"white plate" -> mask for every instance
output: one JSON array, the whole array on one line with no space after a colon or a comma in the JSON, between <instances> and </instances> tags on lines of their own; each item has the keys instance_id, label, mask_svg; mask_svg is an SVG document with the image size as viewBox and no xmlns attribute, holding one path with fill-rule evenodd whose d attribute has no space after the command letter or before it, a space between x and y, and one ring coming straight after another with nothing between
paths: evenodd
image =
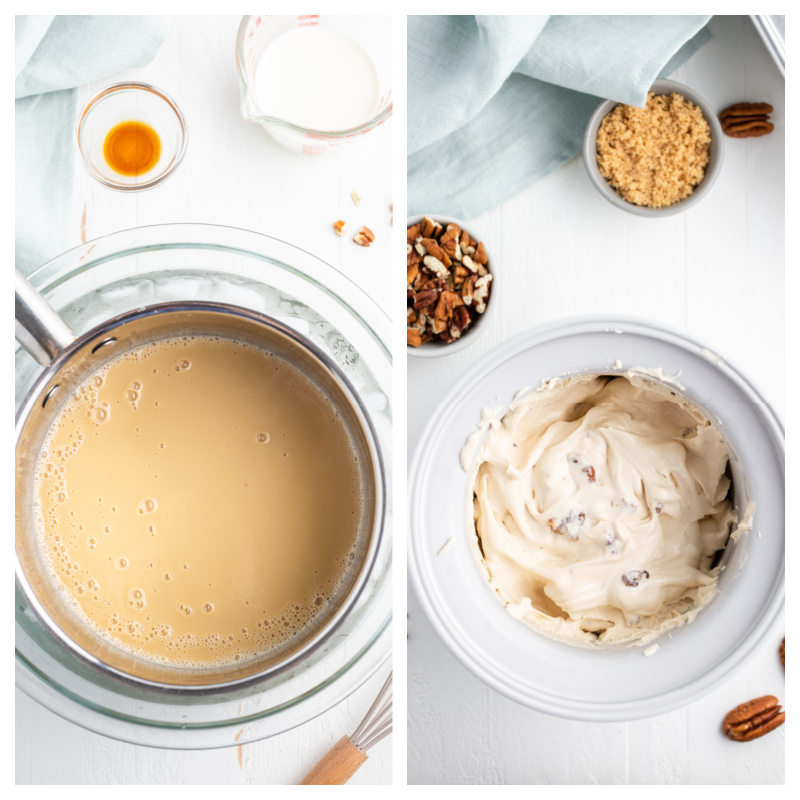
<instances>
[{"instance_id":1,"label":"white plate","mask_svg":"<svg viewBox=\"0 0 800 800\"><path fill-rule=\"evenodd\" d=\"M412 463L409 485L409 571L424 609L444 642L465 665L490 686L526 706L568 718L598 721L615 721L648 717L678 708L718 686L757 649L784 613L784 453L782 426L774 411L740 373L683 333L638 319L592 317L561 320L519 335L484 355L442 400L429 421ZM718 594L693 622L658 639L659 652L644 658L642 648L595 651L550 640L511 616L485 581L471 552L472 520L467 518L468 481L459 464L459 451L480 420L482 407L504 407L518 390L563 373L615 373L614 363L621 360L623 370L634 367L661 368L666 375L677 375L688 396L711 415L728 441L737 488L736 507L741 512L749 498L756 501L753 531L729 548ZM454 543L443 556L436 555L452 536Z\"/></svg>"}]
</instances>

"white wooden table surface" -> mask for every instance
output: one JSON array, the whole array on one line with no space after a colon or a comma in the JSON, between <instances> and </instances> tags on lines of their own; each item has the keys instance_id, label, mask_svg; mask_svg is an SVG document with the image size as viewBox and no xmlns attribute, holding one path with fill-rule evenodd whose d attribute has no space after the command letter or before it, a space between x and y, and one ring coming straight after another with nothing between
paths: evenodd
<instances>
[{"instance_id":1,"label":"white wooden table surface","mask_svg":"<svg viewBox=\"0 0 800 800\"><path fill-rule=\"evenodd\" d=\"M103 86L125 79L142 80L163 89L175 99L185 115L190 133L185 161L165 184L144 193L120 194L95 183L76 163L71 235L67 247L124 228L170 222L196 222L235 226L271 235L306 249L344 272L388 312L390 300L389 266L392 193L390 159L393 121L361 139L358 143L321 157L295 155L277 146L260 127L246 124L239 115L239 90L234 55L239 17L172 17L169 35L153 62L145 68L126 71L79 91L79 107ZM256 784L297 783L334 742L357 726L389 673L387 663L368 682L337 707L297 729L268 740L219 750L188 752L152 749L117 742L87 731L51 713L20 692L16 693L16 782L22 784ZM369 759L351 781L354 785L391 783L391 736L371 749ZM353 244L352 236L364 223L376 233L376 242L368 249ZM351 235L339 238L331 227L338 218L346 220ZM358 209L350 199L350 189L357 189L363 198Z\"/></svg>"},{"instance_id":2,"label":"white wooden table surface","mask_svg":"<svg viewBox=\"0 0 800 800\"><path fill-rule=\"evenodd\" d=\"M504 283L503 308L481 339L461 354L433 360L409 359L409 453L413 452L424 423L449 384L490 348L537 323L575 314L608 312L644 316L683 328L738 365L783 415L784 369L784 82L746 17L722 17L711 20L712 38L673 77L692 86L718 110L738 101L768 101L774 106L775 133L760 139L726 141L723 170L711 194L690 212L660 220L640 219L610 206L592 187L579 157L522 194L474 220L495 260ZM581 723L551 717L525 708L490 690L459 663L438 639L409 588L408 693L408 783L601 784L776 784L784 781L784 728L748 744L731 743L719 732L722 718L734 705L764 694L775 694L784 703L784 675L776 654L784 629L777 629L766 647L732 679L690 707L653 719L624 724Z\"/></svg>"}]
</instances>

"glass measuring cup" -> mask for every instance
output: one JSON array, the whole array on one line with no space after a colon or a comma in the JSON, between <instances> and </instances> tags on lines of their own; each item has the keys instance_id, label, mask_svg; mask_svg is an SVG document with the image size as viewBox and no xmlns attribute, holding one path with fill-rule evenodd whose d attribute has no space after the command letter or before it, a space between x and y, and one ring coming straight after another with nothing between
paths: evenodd
<instances>
[{"instance_id":1,"label":"glass measuring cup","mask_svg":"<svg viewBox=\"0 0 800 800\"><path fill-rule=\"evenodd\" d=\"M236 56L240 82L240 101L242 117L247 121L260 124L281 145L292 151L305 154L321 154L334 147L354 141L385 122L392 114L391 18L383 16L347 16L313 15L297 16L251 15L243 17L237 35ZM344 130L313 130L276 117L265 115L257 104L254 92L256 66L265 48L279 36L300 27L320 25L343 35L362 48L373 64L378 82L378 101L370 119L356 127Z\"/></svg>"}]
</instances>

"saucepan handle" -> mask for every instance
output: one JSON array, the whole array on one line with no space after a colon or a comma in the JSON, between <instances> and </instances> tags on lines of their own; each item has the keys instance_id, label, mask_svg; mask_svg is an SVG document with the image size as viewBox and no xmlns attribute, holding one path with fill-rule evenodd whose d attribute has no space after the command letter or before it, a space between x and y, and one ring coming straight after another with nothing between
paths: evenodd
<instances>
[{"instance_id":1,"label":"saucepan handle","mask_svg":"<svg viewBox=\"0 0 800 800\"><path fill-rule=\"evenodd\" d=\"M41 365L48 366L61 351L75 340L76 336L72 330L41 296L20 272L16 269L15 280L15 339Z\"/></svg>"}]
</instances>

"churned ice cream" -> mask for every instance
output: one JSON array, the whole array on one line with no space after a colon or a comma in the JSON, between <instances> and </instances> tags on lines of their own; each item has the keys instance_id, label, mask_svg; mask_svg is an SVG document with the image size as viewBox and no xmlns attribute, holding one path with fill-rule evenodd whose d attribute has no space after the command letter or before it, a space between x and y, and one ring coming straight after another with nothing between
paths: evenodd
<instances>
[{"instance_id":1,"label":"churned ice cream","mask_svg":"<svg viewBox=\"0 0 800 800\"><path fill-rule=\"evenodd\" d=\"M582 645L644 644L667 630L691 621L716 592L718 572L715 556L725 547L735 520L727 472L729 453L720 432L702 411L676 391L637 373L618 375L585 376L549 382L515 402L501 419L490 420L490 430L471 469L477 556L489 580L511 614L548 636Z\"/></svg>"}]
</instances>

